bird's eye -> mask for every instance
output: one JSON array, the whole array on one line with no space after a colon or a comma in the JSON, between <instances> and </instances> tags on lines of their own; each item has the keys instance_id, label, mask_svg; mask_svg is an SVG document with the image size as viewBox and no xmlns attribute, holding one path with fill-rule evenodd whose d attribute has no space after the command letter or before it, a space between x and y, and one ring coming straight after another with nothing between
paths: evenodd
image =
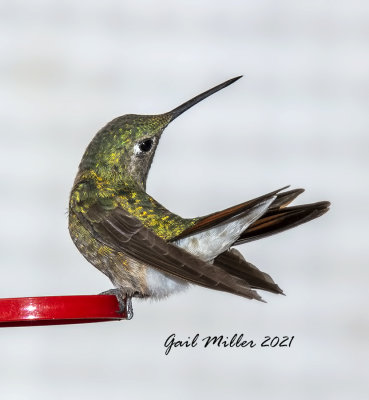
<instances>
[{"instance_id":1,"label":"bird's eye","mask_svg":"<svg viewBox=\"0 0 369 400\"><path fill-rule=\"evenodd\" d=\"M152 148L153 142L153 140L151 139L147 139L140 143L138 147L139 147L140 151L144 152L148 152Z\"/></svg>"}]
</instances>

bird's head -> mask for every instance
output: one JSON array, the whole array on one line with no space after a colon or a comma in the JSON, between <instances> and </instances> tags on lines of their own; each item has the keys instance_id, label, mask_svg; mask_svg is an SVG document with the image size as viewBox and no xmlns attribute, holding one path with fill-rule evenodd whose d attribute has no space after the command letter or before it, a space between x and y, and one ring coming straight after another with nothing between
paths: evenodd
<instances>
[{"instance_id":1,"label":"bird's head","mask_svg":"<svg viewBox=\"0 0 369 400\"><path fill-rule=\"evenodd\" d=\"M87 170L91 170L104 179L110 181L130 181L135 183L145 190L147 176L157 147L161 136L164 130L168 124L184 112L207 97L233 83L242 76L239 76L214 87L184 103L171 111L163 114L155 115L143 115L127 114L114 119L101 129L95 136L87 148L80 164L79 170L80 174Z\"/></svg>"}]
</instances>

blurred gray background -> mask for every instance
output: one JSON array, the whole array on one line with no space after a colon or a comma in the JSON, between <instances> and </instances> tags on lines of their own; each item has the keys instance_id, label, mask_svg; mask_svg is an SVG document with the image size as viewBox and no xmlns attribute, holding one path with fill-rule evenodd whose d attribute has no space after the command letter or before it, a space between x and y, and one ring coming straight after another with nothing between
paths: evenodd
<instances>
[{"instance_id":1,"label":"blurred gray background","mask_svg":"<svg viewBox=\"0 0 369 400\"><path fill-rule=\"evenodd\" d=\"M169 126L161 142L149 177L148 192L171 210L184 216L204 215L287 185L307 189L298 202L332 201L332 210L320 219L290 231L240 248L247 259L271 274L288 296L264 295L267 305L197 287L161 302L134 302L135 318L130 321L86 325L0 329L0 391L2 399L99 399L103 398L218 399L228 398L283 399L366 399L368 394L368 358L369 350L367 213L368 205L369 4L365 1L205 1L178 2L54 1L1 1L0 6L0 161L1 181L0 212L0 297L95 294L112 287L108 279L85 261L69 238L66 215L69 192L84 149L97 130L114 117L127 113L157 113L168 111L193 96L231 77L244 74L243 79L193 108ZM246 338L260 341L265 336L296 336L290 349L223 349L213 348L175 349L165 357L163 342L172 333L182 340L195 336L243 333Z\"/></svg>"}]
</instances>

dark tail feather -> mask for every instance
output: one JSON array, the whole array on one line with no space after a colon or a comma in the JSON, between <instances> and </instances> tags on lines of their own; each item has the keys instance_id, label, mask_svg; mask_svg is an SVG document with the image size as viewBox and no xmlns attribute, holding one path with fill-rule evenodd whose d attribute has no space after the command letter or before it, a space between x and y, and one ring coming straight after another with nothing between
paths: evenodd
<instances>
[{"instance_id":1,"label":"dark tail feather","mask_svg":"<svg viewBox=\"0 0 369 400\"><path fill-rule=\"evenodd\" d=\"M278 193L288 187L288 186L282 188L269 193L265 195L259 197L226 209L221 211L216 212L200 218L198 220L194 225L187 229L177 236L171 239L171 241L175 241L187 236L191 235L196 233L210 228L217 225L230 218L241 214L251 210L256 206L267 200L273 198L271 197L276 196L275 200L270 207L272 207L275 202L278 201ZM288 191L290 192L285 192L290 194L293 191Z\"/></svg>"},{"instance_id":2,"label":"dark tail feather","mask_svg":"<svg viewBox=\"0 0 369 400\"><path fill-rule=\"evenodd\" d=\"M277 294L283 294L283 292L268 274L261 271L251 263L247 262L239 251L235 249L232 249L221 254L214 259L214 264L233 276L240 278L248 283L252 289L258 289L268 291Z\"/></svg>"},{"instance_id":3,"label":"dark tail feather","mask_svg":"<svg viewBox=\"0 0 369 400\"><path fill-rule=\"evenodd\" d=\"M283 208L276 208L274 203L277 203L277 207L281 207L278 203L278 198L277 198L268 211L258 220L248 227L234 244L237 245L266 237L300 225L316 218L322 215L328 211L330 203L326 201L316 203Z\"/></svg>"},{"instance_id":4,"label":"dark tail feather","mask_svg":"<svg viewBox=\"0 0 369 400\"><path fill-rule=\"evenodd\" d=\"M280 193L277 194L277 197L274 202L270 205L269 210L269 211L286 207L287 206L298 196L306 190L303 189L294 189L292 190Z\"/></svg>"}]
</instances>

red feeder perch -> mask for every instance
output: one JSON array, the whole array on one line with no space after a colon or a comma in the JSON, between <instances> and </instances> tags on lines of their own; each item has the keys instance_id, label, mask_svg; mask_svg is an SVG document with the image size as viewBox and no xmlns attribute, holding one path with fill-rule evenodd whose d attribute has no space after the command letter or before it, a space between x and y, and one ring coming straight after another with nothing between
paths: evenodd
<instances>
[{"instance_id":1,"label":"red feeder perch","mask_svg":"<svg viewBox=\"0 0 369 400\"><path fill-rule=\"evenodd\" d=\"M36 297L10 298L0 299L0 327L30 326L51 325L70 324L112 321L127 319L127 310L120 311L120 307L116 297L113 295L78 295L74 296L58 296Z\"/></svg>"}]
</instances>

